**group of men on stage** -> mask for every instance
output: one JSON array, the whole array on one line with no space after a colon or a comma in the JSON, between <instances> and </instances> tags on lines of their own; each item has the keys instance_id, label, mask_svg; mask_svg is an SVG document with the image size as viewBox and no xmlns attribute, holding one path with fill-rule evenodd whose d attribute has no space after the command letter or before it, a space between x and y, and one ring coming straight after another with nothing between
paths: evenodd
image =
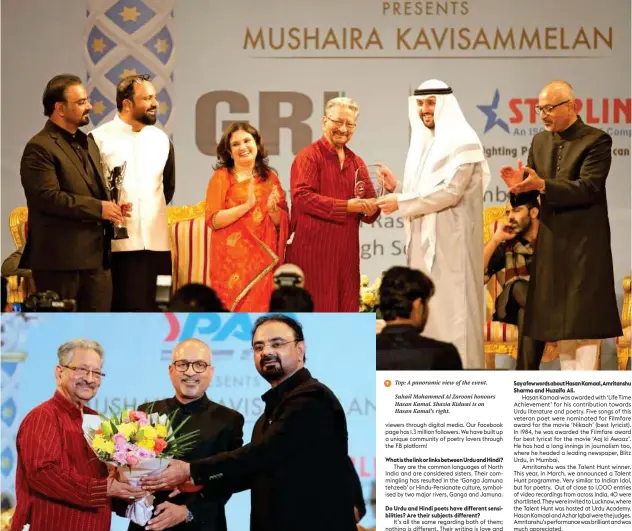
<instances>
[{"instance_id":1,"label":"group of men on stage","mask_svg":"<svg viewBox=\"0 0 632 531\"><path fill-rule=\"evenodd\" d=\"M410 146L401 183L383 163L378 173L388 194L378 198L368 178L362 198L355 189L355 170L367 165L346 146L356 130L360 107L351 98L336 98L327 104L323 118L323 137L299 152L291 168L292 196L291 234L285 258L305 271L305 288L313 294L315 312L358 311L359 276L359 222L371 223L381 214L399 213L405 223L408 265L429 275L437 289L428 310L426 335L456 345L464 368L483 368L484 277L493 251L483 248L483 195L491 177L479 137L465 119L451 87L437 79L423 82L409 99ZM154 86L143 76L126 77L117 88L117 117L86 135L78 128L88 123L89 101L79 78L59 75L48 83L43 99L48 124L26 145L21 172L29 210L28 237L22 264L31 267L38 290L51 289L63 297L77 298L79 310L109 311L112 285L114 289L112 310L152 310L156 275L170 271L166 207L175 189L173 147L164 133L154 126L157 106ZM546 341L558 341L562 369L594 369L600 340L622 334L615 296L605 182L610 169L612 138L603 131L585 124L577 114L572 86L563 81L552 81L541 90L536 108L545 129L533 138L526 166L503 166L500 174L510 191L512 208L529 205L529 217L535 216L539 230L523 235L532 240L515 244L521 228L514 222L504 224L493 243L507 242L491 264L494 269L503 260L510 273L503 298L510 314L507 319L521 327L517 368L538 369ZM124 167L127 199L119 204L110 199L116 185L103 174L102 160L107 173ZM111 279L109 243L112 224L119 225L127 218L128 239L112 241Z\"/></svg>"},{"instance_id":2,"label":"group of men on stage","mask_svg":"<svg viewBox=\"0 0 632 531\"><path fill-rule=\"evenodd\" d=\"M19 266L31 270L38 292L53 291L63 299L75 299L77 311L154 311L157 274L171 275L171 260L166 204L171 201L175 190L175 167L173 147L167 135L155 125L157 117L156 91L147 76L128 76L119 83L116 90L117 116L87 135L79 129L88 124L91 105L84 85L78 76L65 74L56 76L48 82L43 95L44 114L48 119L43 129L27 143L22 158L20 172L28 208L27 239ZM115 229L125 225L125 237L116 239ZM113 201L118 196L124 197L124 201Z\"/></svg>"}]
</instances>

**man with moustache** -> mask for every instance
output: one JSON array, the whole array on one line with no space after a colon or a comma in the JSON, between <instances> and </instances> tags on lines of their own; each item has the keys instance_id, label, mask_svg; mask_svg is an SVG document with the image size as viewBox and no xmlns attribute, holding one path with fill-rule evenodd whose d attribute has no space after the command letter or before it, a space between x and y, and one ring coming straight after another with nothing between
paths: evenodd
<instances>
[{"instance_id":1,"label":"man with moustache","mask_svg":"<svg viewBox=\"0 0 632 531\"><path fill-rule=\"evenodd\" d=\"M483 196L490 179L490 173L478 135L466 121L451 87L439 80L430 80L421 84L409 99L409 116L411 128L410 145L405 167L403 186L385 165L381 168L386 188L392 192L376 202L386 215L398 211L404 219L409 266L421 270L434 281L437 295L432 299L425 334L437 340L453 343L459 351L465 369L484 369L483 336L482 332L484 323L483 260L481 243L483 239Z\"/></svg>"},{"instance_id":2,"label":"man with moustache","mask_svg":"<svg viewBox=\"0 0 632 531\"><path fill-rule=\"evenodd\" d=\"M53 290L64 299L75 299L77 311L110 312L112 294L112 282L110 270L110 238L112 225L108 222L121 223L131 209L131 204L118 205L112 202L102 171L99 151L94 141L78 128L88 124L91 106L84 86L78 76L63 74L54 77L48 82L43 95L44 114L49 118L43 129L28 142L22 156L20 172L28 208L26 244L20 263L21 268L31 270L37 291Z\"/></svg>"},{"instance_id":3,"label":"man with moustache","mask_svg":"<svg viewBox=\"0 0 632 531\"><path fill-rule=\"evenodd\" d=\"M501 177L514 194L537 190L541 198L540 222L524 317L524 335L533 339L534 347L530 359L526 360L526 369L538 370L546 341L557 341L561 370L592 370L597 368L598 352L601 339L621 336L622 332L616 301L606 187L612 156L612 138L602 130L586 125L577 114L573 89L566 81L557 80L548 84L541 90L536 108L546 129L533 137L526 167L519 160L516 168L505 166L501 168Z\"/></svg>"},{"instance_id":4,"label":"man with moustache","mask_svg":"<svg viewBox=\"0 0 632 531\"><path fill-rule=\"evenodd\" d=\"M354 500L355 487L347 447L348 434L344 410L332 391L313 377L305 367L306 345L301 324L286 315L273 314L260 317L254 324L252 339L255 366L262 377L270 383L271 389L262 396L265 406L264 412L255 425L250 443L235 451L190 463L174 460L164 473L141 480L146 489L162 489L174 487L192 479L195 485L202 485L204 497L220 496L226 493L251 489L251 531L355 531Z\"/></svg>"},{"instance_id":5,"label":"man with moustache","mask_svg":"<svg viewBox=\"0 0 632 531\"><path fill-rule=\"evenodd\" d=\"M420 335L424 330L429 314L429 304L435 289L432 280L419 270L396 266L389 269L384 275L379 289L380 301L380 309L386 325L376 337L376 370L462 370L462 363L458 351L454 345Z\"/></svg>"},{"instance_id":6,"label":"man with moustache","mask_svg":"<svg viewBox=\"0 0 632 531\"><path fill-rule=\"evenodd\" d=\"M533 346L532 340L522 334L531 263L533 258L535 242L539 227L539 191L532 191L519 194L511 194L506 209L507 221L499 221L493 235L484 247L484 259L485 281L487 282L491 276L495 275L502 289L495 302L495 311L494 320L517 325L519 334L516 369L521 370L526 368L526 360L530 359Z\"/></svg>"},{"instance_id":7,"label":"man with moustache","mask_svg":"<svg viewBox=\"0 0 632 531\"><path fill-rule=\"evenodd\" d=\"M368 171L363 160L346 147L355 132L359 111L357 103L350 98L340 97L328 101L322 121L323 137L298 153L291 167L291 188L292 204L290 224L290 238L286 252L286 262L299 266L305 274L305 289L312 295L315 312L357 312L359 308L360 270L359 239L359 222L373 223L380 214L371 198L375 198L375 191L368 177ZM359 175L366 179L363 187L356 188L355 175L359 168Z\"/></svg>"},{"instance_id":8,"label":"man with moustache","mask_svg":"<svg viewBox=\"0 0 632 531\"><path fill-rule=\"evenodd\" d=\"M139 406L139 410L171 415L175 412L173 423L177 426L186 418L190 417L179 433L183 434L199 430L195 447L179 458L188 461L192 461L215 455L221 452L234 450L242 446L244 417L238 412L208 399L206 393L214 374L211 349L206 343L194 338L181 341L172 351L172 361L169 367L169 375L175 391L174 397ZM183 492L170 499L166 491L156 492L156 499L152 502L155 508L153 516L146 527L131 523L127 531L155 530L188 531L226 531L227 527L224 507L231 494L215 499L206 498L199 492Z\"/></svg>"},{"instance_id":9,"label":"man with moustache","mask_svg":"<svg viewBox=\"0 0 632 531\"><path fill-rule=\"evenodd\" d=\"M112 311L120 312L137 311L149 312L156 311L156 281L158 275L170 275L172 267L166 205L172 200L175 190L175 162L173 145L166 134L156 126L157 110L156 90L148 75L133 75L124 78L117 86L116 100L118 112L112 120L96 128L90 133L100 150L103 162L109 169L126 164L121 194L121 199L135 205L134 211L125 224L130 238L112 240L112 270L113 292Z\"/></svg>"},{"instance_id":10,"label":"man with moustache","mask_svg":"<svg viewBox=\"0 0 632 531\"><path fill-rule=\"evenodd\" d=\"M58 348L58 364L55 368L57 388L52 398L36 407L26 415L19 428L16 441L17 455L16 491L17 503L10 531L22 531L26 524L30 524L30 531L48 531L62 528L66 531L110 531L111 506L109 497L140 499L146 494L140 489L119 481L112 475L108 475L108 467L96 458L84 436L82 424L84 414L95 415L99 413L85 406L96 394L102 381L103 349L96 341L77 339L65 343Z\"/></svg>"}]
</instances>

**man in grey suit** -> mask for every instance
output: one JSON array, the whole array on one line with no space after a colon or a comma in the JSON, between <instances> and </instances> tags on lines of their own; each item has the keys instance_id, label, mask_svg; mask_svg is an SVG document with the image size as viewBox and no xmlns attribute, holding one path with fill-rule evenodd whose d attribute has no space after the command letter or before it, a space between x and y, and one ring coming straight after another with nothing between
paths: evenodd
<instances>
[{"instance_id":1,"label":"man in grey suit","mask_svg":"<svg viewBox=\"0 0 632 531\"><path fill-rule=\"evenodd\" d=\"M121 223L131 209L131 205L118 205L112 202L102 171L100 154L95 142L78 128L88 124L91 107L85 87L76 75L64 74L53 77L48 83L43 95L44 114L49 118L44 128L27 143L21 161L20 173L28 208L27 241L19 267L32 269L37 291L53 290L63 298L76 300L78 311L110 312L112 288L109 260L111 222Z\"/></svg>"},{"instance_id":2,"label":"man in grey suit","mask_svg":"<svg viewBox=\"0 0 632 531\"><path fill-rule=\"evenodd\" d=\"M538 370L546 341L557 341L561 370L591 370L596 368L600 339L620 336L622 332L616 301L606 191L606 184L612 157L612 138L602 130L586 125L577 114L572 86L563 81L554 81L543 87L536 107L545 129L533 138L526 168L518 160L518 168L501 167L501 177L515 194L538 189L541 198L540 225L536 241L525 311L524 335L533 339L537 346L523 368Z\"/></svg>"}]
</instances>

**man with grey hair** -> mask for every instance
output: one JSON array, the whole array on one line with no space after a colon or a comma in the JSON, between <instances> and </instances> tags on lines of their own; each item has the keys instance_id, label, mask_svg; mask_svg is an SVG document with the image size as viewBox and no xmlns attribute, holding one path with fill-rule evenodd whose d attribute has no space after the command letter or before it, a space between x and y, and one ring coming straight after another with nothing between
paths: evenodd
<instances>
[{"instance_id":1,"label":"man with grey hair","mask_svg":"<svg viewBox=\"0 0 632 531\"><path fill-rule=\"evenodd\" d=\"M290 225L291 238L288 242L285 261L299 266L305 272L305 289L309 291L314 301L314 312L357 312L360 284L359 221L371 224L378 218L379 211L371 199L376 197L366 166L362 159L346 147L355 132L359 111L357 103L350 98L338 97L327 102L322 122L323 137L300 151L294 160L291 170L291 189L292 205ZM364 182L362 195L356 189L356 175L361 176Z\"/></svg>"},{"instance_id":2,"label":"man with grey hair","mask_svg":"<svg viewBox=\"0 0 632 531\"><path fill-rule=\"evenodd\" d=\"M62 344L58 350L58 364L54 370L57 387L53 397L35 408L27 414L20 426L16 441L18 460L16 479L17 506L12 521L11 531L21 531L27 523L33 531L50 529L53 522L63 522L64 531L109 531L111 519L110 497L129 499L141 499L145 494L142 490L120 482L108 472L107 466L97 459L84 437L82 425L83 414L99 414L85 405L96 395L103 378L103 348L97 341L77 339Z\"/></svg>"}]
</instances>

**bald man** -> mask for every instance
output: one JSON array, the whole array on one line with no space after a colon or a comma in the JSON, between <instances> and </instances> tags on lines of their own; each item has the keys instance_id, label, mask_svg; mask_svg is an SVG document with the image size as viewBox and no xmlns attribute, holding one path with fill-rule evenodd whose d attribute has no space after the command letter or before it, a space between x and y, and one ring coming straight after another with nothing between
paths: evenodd
<instances>
[{"instance_id":1,"label":"bald man","mask_svg":"<svg viewBox=\"0 0 632 531\"><path fill-rule=\"evenodd\" d=\"M577 114L573 89L566 81L552 81L541 90L536 108L545 129L532 139L526 168L519 159L517 168L506 166L501 167L501 177L514 194L538 189L541 195L540 226L536 241L525 311L524 336L530 337L536 343L529 356L519 356L520 363L516 368L538 370L546 341L557 341L561 370L591 370L597 368L600 339L620 336L622 332L616 301L606 191L606 183L611 163L612 138L605 132L585 124Z\"/></svg>"},{"instance_id":2,"label":"bald man","mask_svg":"<svg viewBox=\"0 0 632 531\"><path fill-rule=\"evenodd\" d=\"M185 461L192 461L212 456L221 452L233 450L242 447L244 418L240 413L212 401L207 397L206 392L213 378L212 353L210 347L205 343L197 339L188 339L176 345L172 352L172 361L169 367L169 375L175 391L175 397L157 401L151 411L169 415L177 411L174 423L177 427L186 417L191 417L184 426L180 433L184 433L200 430L195 448L179 458ZM224 507L231 495L220 498L206 499L198 492L190 493L182 493L173 498L168 498L169 491L156 492L154 516L146 528L132 523L127 531L154 530L195 531L226 531L227 527ZM140 410L146 410L152 405L148 403L140 406Z\"/></svg>"}]
</instances>

